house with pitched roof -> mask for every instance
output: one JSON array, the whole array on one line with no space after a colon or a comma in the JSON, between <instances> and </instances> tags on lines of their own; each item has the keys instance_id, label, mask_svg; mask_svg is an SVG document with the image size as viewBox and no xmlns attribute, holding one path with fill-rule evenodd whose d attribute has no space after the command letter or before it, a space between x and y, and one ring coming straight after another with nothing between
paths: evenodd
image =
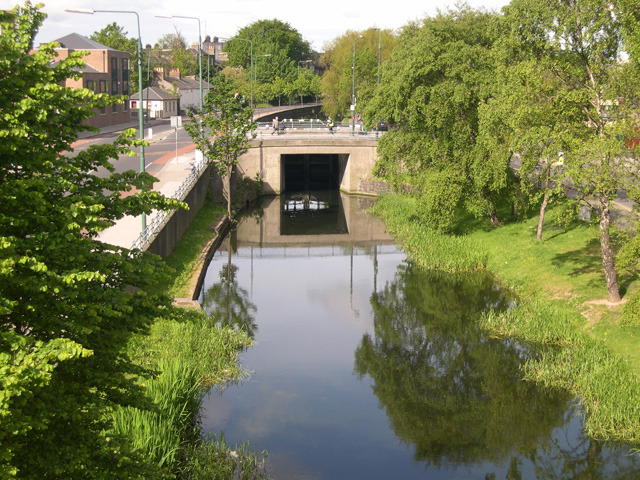
<instances>
[{"instance_id":1,"label":"house with pitched roof","mask_svg":"<svg viewBox=\"0 0 640 480\"><path fill-rule=\"evenodd\" d=\"M182 76L179 69L170 69L167 76L163 67L154 68L154 79L160 88L169 92L175 92L179 99L179 108L181 112L185 112L189 109L200 110L200 80L193 76ZM204 98L211 86L204 78L202 82L203 98Z\"/></svg>"},{"instance_id":2,"label":"house with pitched roof","mask_svg":"<svg viewBox=\"0 0 640 480\"><path fill-rule=\"evenodd\" d=\"M167 118L172 116L179 115L178 108L178 98L157 87L149 87L142 90L142 107L148 119ZM136 111L139 107L140 96L138 92L130 96L130 103L129 107L132 111Z\"/></svg>"},{"instance_id":3,"label":"house with pitched roof","mask_svg":"<svg viewBox=\"0 0 640 480\"><path fill-rule=\"evenodd\" d=\"M130 93L130 53L113 49L76 33L73 33L53 41L60 43L60 47L55 49L59 60L67 58L71 52L85 50L90 52L84 58L86 65L82 70L82 76L79 80L67 79L63 85L75 88L86 88L98 93L105 93L109 95L123 95L128 97ZM99 128L131 122L130 102L126 101L122 104L109 106L102 109L96 109L95 114L85 123Z\"/></svg>"}]
</instances>

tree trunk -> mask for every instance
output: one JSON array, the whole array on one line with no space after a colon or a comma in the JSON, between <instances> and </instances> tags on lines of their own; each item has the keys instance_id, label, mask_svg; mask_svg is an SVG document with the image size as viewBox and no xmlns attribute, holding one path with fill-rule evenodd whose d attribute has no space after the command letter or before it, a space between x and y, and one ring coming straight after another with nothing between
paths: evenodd
<instances>
[{"instance_id":1,"label":"tree trunk","mask_svg":"<svg viewBox=\"0 0 640 480\"><path fill-rule=\"evenodd\" d=\"M543 201L540 208L539 218L537 230L536 241L542 241L542 234L545 212L549 202L550 195L547 189L544 195Z\"/></svg>"},{"instance_id":2,"label":"tree trunk","mask_svg":"<svg viewBox=\"0 0 640 480\"><path fill-rule=\"evenodd\" d=\"M621 300L613 256L611 248L609 232L610 228L610 211L608 206L604 201L600 218L600 240L602 256L602 260L606 278L607 288L611 301L618 302Z\"/></svg>"},{"instance_id":3,"label":"tree trunk","mask_svg":"<svg viewBox=\"0 0 640 480\"><path fill-rule=\"evenodd\" d=\"M536 239L538 241L542 241L542 233L545 213L550 199L549 186L550 182L551 168L549 165L547 171L544 188L544 196L542 204L540 208L539 218Z\"/></svg>"},{"instance_id":4,"label":"tree trunk","mask_svg":"<svg viewBox=\"0 0 640 480\"><path fill-rule=\"evenodd\" d=\"M229 220L231 220L231 211L232 207L231 194L231 175L229 171L227 169L227 172L224 178L223 188L227 198L227 211Z\"/></svg>"},{"instance_id":5,"label":"tree trunk","mask_svg":"<svg viewBox=\"0 0 640 480\"><path fill-rule=\"evenodd\" d=\"M496 226L500 225L500 222L496 212L494 208L490 208L488 214L489 212L489 216L490 220L492 226Z\"/></svg>"}]
</instances>

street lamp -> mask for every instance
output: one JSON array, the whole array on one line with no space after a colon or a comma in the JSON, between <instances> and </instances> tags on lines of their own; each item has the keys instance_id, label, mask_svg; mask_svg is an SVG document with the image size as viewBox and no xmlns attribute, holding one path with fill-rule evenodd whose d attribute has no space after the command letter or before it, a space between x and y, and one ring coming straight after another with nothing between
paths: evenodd
<instances>
[{"instance_id":1,"label":"street lamp","mask_svg":"<svg viewBox=\"0 0 640 480\"><path fill-rule=\"evenodd\" d=\"M380 75L381 55L381 37L382 29L377 28L373 28L374 32L376 29L379 33L378 52L377 63L378 61L377 70L377 83L379 86L380 80Z\"/></svg>"},{"instance_id":2,"label":"street lamp","mask_svg":"<svg viewBox=\"0 0 640 480\"><path fill-rule=\"evenodd\" d=\"M163 18L172 19L177 18L197 20L198 24L198 49L199 71L199 82L200 104L200 114L201 120L203 113L203 99L202 76L202 53L201 30L201 26L200 19L197 17L176 15L156 15L157 18Z\"/></svg>"},{"instance_id":3,"label":"street lamp","mask_svg":"<svg viewBox=\"0 0 640 480\"><path fill-rule=\"evenodd\" d=\"M237 40L241 41L245 41L250 43L250 98L250 107L253 108L253 52L253 43L251 40L242 38L232 37L229 41Z\"/></svg>"},{"instance_id":4,"label":"street lamp","mask_svg":"<svg viewBox=\"0 0 640 480\"><path fill-rule=\"evenodd\" d=\"M355 93L355 65L356 51L355 49L356 41L363 38L363 35L359 35L354 39L353 44L353 50L352 73L352 107L353 111L352 118L353 119L352 124L352 134L355 130L355 112L356 114L355 107L356 102Z\"/></svg>"},{"instance_id":5,"label":"street lamp","mask_svg":"<svg viewBox=\"0 0 640 480\"><path fill-rule=\"evenodd\" d=\"M139 138L142 142L144 139L143 111L142 98L142 45L140 31L140 24L138 12L127 10L112 10L76 9L65 9L65 12L86 14L103 13L124 13L135 14L137 19L138 39L137 52L138 50L137 60L138 66L139 100L138 104L139 128ZM140 171L141 173L145 172L145 162L144 145L140 144ZM146 215L143 211L142 216L142 233L144 234L146 230Z\"/></svg>"},{"instance_id":6,"label":"street lamp","mask_svg":"<svg viewBox=\"0 0 640 480\"><path fill-rule=\"evenodd\" d=\"M151 52L168 52L172 50L168 49L144 49L147 54L147 86L146 91L147 89L146 96L147 113L146 117L148 123L149 120L149 92L151 85L151 77L150 68Z\"/></svg>"},{"instance_id":7,"label":"street lamp","mask_svg":"<svg viewBox=\"0 0 640 480\"><path fill-rule=\"evenodd\" d=\"M313 61L309 59L307 60L302 60L297 62L298 72L298 78L300 74L300 63L309 63ZM300 103L303 104L302 93L300 90Z\"/></svg>"}]
</instances>

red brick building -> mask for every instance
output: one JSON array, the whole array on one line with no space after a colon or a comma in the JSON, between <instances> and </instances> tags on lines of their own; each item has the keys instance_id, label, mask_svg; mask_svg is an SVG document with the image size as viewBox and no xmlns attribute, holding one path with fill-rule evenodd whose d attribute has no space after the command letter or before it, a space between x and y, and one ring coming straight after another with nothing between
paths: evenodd
<instances>
[{"instance_id":1,"label":"red brick building","mask_svg":"<svg viewBox=\"0 0 640 480\"><path fill-rule=\"evenodd\" d=\"M69 53L80 50L86 50L90 53L84 57L86 65L82 72L82 78L78 80L67 79L64 85L75 88L86 88L98 93L106 93L110 95L123 95L128 98L130 94L130 53L115 50L76 33L73 33L54 41L61 45L56 50L59 61L68 57ZM131 122L131 116L128 100L121 104L109 106L100 110L96 108L95 115L85 123L99 128Z\"/></svg>"}]
</instances>

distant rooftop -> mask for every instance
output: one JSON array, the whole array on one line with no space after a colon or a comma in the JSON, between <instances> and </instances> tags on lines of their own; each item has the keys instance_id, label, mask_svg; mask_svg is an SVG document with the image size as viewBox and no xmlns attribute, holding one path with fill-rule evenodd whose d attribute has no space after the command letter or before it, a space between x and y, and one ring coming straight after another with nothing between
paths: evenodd
<instances>
[{"instance_id":1,"label":"distant rooftop","mask_svg":"<svg viewBox=\"0 0 640 480\"><path fill-rule=\"evenodd\" d=\"M76 33L69 34L53 41L60 44L61 48L64 48L72 50L107 50L116 51L116 50Z\"/></svg>"},{"instance_id":2,"label":"distant rooftop","mask_svg":"<svg viewBox=\"0 0 640 480\"><path fill-rule=\"evenodd\" d=\"M158 88L154 87L145 88L142 93L144 99L153 100L167 100L176 99L176 97ZM139 100L139 93L136 93L130 96L131 100Z\"/></svg>"}]
</instances>

